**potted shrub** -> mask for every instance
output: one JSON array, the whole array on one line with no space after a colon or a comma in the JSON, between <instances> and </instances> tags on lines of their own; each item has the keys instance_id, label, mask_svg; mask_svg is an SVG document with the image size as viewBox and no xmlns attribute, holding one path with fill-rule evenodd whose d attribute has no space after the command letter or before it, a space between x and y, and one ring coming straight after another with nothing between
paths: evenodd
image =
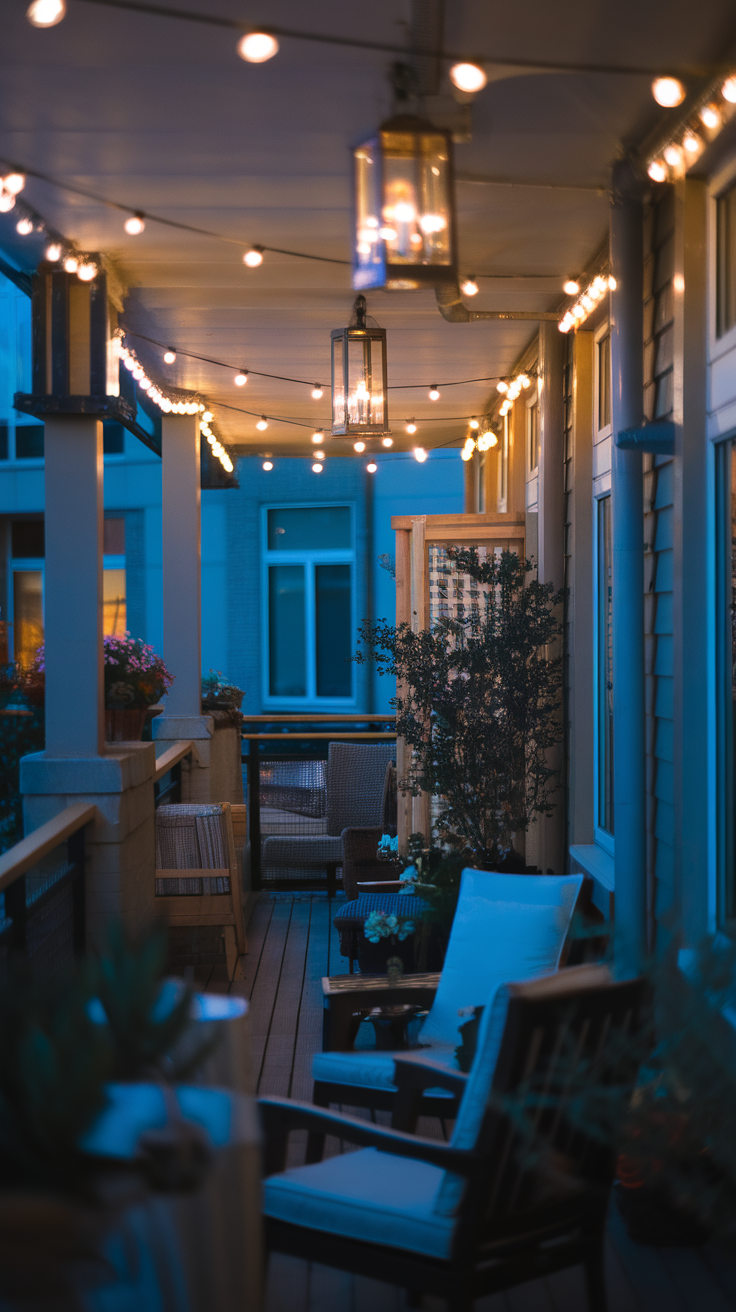
<instances>
[{"instance_id":1,"label":"potted shrub","mask_svg":"<svg viewBox=\"0 0 736 1312\"><path fill-rule=\"evenodd\" d=\"M221 672L211 669L202 680L202 710L239 710L244 696L244 690L228 682Z\"/></svg>"},{"instance_id":2,"label":"potted shrub","mask_svg":"<svg viewBox=\"0 0 736 1312\"><path fill-rule=\"evenodd\" d=\"M160 701L170 688L174 678L151 646L128 635L124 637L106 636L104 640L104 661L106 740L115 742L140 740L149 707Z\"/></svg>"}]
</instances>

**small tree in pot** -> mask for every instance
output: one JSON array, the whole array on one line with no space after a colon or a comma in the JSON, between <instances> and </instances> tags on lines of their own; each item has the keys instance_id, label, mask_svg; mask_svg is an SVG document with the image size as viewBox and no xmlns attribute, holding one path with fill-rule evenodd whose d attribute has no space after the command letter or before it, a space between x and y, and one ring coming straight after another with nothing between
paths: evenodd
<instances>
[{"instance_id":1,"label":"small tree in pot","mask_svg":"<svg viewBox=\"0 0 736 1312\"><path fill-rule=\"evenodd\" d=\"M358 662L373 658L380 673L396 676L400 689L392 704L396 710L396 732L413 749L409 770L400 787L416 796L423 790L441 799L436 831L445 844L465 853L477 866L493 870L510 861L515 834L524 832L535 815L550 814L556 777L548 753L562 738L561 700L562 664L556 648L561 635L560 605L563 594L529 576L533 563L507 551L480 563L475 549L450 551L458 569L483 586L478 610L460 619L443 618L432 628L414 633L408 624L363 626Z\"/></svg>"}]
</instances>

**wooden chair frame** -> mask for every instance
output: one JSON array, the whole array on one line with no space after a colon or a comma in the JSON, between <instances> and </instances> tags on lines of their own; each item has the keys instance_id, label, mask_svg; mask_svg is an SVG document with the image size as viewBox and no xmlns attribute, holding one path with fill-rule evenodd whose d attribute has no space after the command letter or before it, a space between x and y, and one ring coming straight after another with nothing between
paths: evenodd
<instances>
[{"instance_id":1,"label":"wooden chair frame","mask_svg":"<svg viewBox=\"0 0 736 1312\"><path fill-rule=\"evenodd\" d=\"M222 894L180 895L159 895L156 900L170 927L222 927L225 950L227 975L230 982L243 977L240 958L247 950L243 911L241 879L236 853L231 804L220 803L224 821L228 853L228 867L223 869L204 868L200 869L155 869L154 879L206 878L210 879L229 878L230 891Z\"/></svg>"},{"instance_id":2,"label":"wooden chair frame","mask_svg":"<svg viewBox=\"0 0 736 1312\"><path fill-rule=\"evenodd\" d=\"M512 994L493 1085L496 1101L487 1108L475 1148L467 1151L408 1133L416 1118L424 1088L442 1086L459 1096L469 1078L413 1053L396 1059L397 1104L391 1130L355 1118L276 1098L259 1100L266 1139L266 1174L284 1170L289 1131L299 1129L437 1165L466 1179L467 1185L458 1212L453 1250L449 1260L433 1259L414 1252L358 1240L266 1217L266 1248L392 1283L406 1289L414 1306L425 1292L445 1297L452 1312L469 1312L475 1299L582 1263L591 1312L606 1312L604 1257L605 1220L614 1167L613 1153L566 1123L563 1108L554 1111L551 1131L545 1141L575 1164L578 1187L550 1192L550 1182L518 1159L519 1131L499 1105L535 1069L540 1072L562 1049L561 1035L567 1029L581 1061L601 1048L613 1031L634 1032L641 1026L644 983L637 979L541 1000L524 996L524 986L511 986ZM633 1064L629 1076L633 1085L636 1072ZM577 966L564 975L590 968Z\"/></svg>"}]
</instances>

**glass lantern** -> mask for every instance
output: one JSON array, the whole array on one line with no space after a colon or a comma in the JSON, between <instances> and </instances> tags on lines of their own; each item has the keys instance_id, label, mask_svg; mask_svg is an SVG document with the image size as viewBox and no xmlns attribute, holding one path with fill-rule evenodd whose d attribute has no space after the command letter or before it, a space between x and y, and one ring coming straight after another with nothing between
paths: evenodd
<instances>
[{"instance_id":1,"label":"glass lantern","mask_svg":"<svg viewBox=\"0 0 736 1312\"><path fill-rule=\"evenodd\" d=\"M386 331L377 326L368 326L365 297L358 296L355 302L353 319L349 327L332 331L331 335L332 355L332 435L337 436L375 436L388 434Z\"/></svg>"},{"instance_id":2,"label":"glass lantern","mask_svg":"<svg viewBox=\"0 0 736 1312\"><path fill-rule=\"evenodd\" d=\"M355 175L355 230L353 285L356 289L375 288L412 289L450 284L457 280L452 149L451 135L421 119L406 115L393 118L382 125L377 135L354 149Z\"/></svg>"}]
</instances>

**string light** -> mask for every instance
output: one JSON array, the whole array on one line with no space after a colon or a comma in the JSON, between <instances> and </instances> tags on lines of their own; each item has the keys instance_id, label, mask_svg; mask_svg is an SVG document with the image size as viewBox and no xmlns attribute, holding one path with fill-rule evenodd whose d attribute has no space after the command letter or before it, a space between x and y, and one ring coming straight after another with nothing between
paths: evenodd
<instances>
[{"instance_id":1,"label":"string light","mask_svg":"<svg viewBox=\"0 0 736 1312\"><path fill-rule=\"evenodd\" d=\"M508 383L504 380L499 380L496 386L499 393L505 394L508 390Z\"/></svg>"},{"instance_id":2,"label":"string light","mask_svg":"<svg viewBox=\"0 0 736 1312\"><path fill-rule=\"evenodd\" d=\"M478 294L479 288L474 275L469 275L463 282L461 285L461 291L468 296L473 296Z\"/></svg>"},{"instance_id":3,"label":"string light","mask_svg":"<svg viewBox=\"0 0 736 1312\"><path fill-rule=\"evenodd\" d=\"M420 463L424 463L427 458L427 452L424 448L420 447L415 447L413 453L416 460Z\"/></svg>"},{"instance_id":4,"label":"string light","mask_svg":"<svg viewBox=\"0 0 736 1312\"><path fill-rule=\"evenodd\" d=\"M498 436L488 428L484 433L479 436L477 442L478 451L484 452L494 447L498 444Z\"/></svg>"},{"instance_id":5,"label":"string light","mask_svg":"<svg viewBox=\"0 0 736 1312\"><path fill-rule=\"evenodd\" d=\"M321 473L323 469L323 465L320 463L314 463L312 466L312 472L317 474Z\"/></svg>"},{"instance_id":6,"label":"string light","mask_svg":"<svg viewBox=\"0 0 736 1312\"><path fill-rule=\"evenodd\" d=\"M56 263L60 260L62 252L61 246L56 242L52 242L47 245L44 253L47 260L52 263Z\"/></svg>"},{"instance_id":7,"label":"string light","mask_svg":"<svg viewBox=\"0 0 736 1312\"><path fill-rule=\"evenodd\" d=\"M95 277L98 271L97 264L92 261L85 261L78 264L77 275L81 281L86 282L92 281Z\"/></svg>"},{"instance_id":8,"label":"string light","mask_svg":"<svg viewBox=\"0 0 736 1312\"><path fill-rule=\"evenodd\" d=\"M385 435L382 439L382 444L384 448L388 448L392 447L393 443L393 439Z\"/></svg>"},{"instance_id":9,"label":"string light","mask_svg":"<svg viewBox=\"0 0 736 1312\"><path fill-rule=\"evenodd\" d=\"M412 418L406 425L406 429L407 433L412 434L416 433L417 429L417 425Z\"/></svg>"},{"instance_id":10,"label":"string light","mask_svg":"<svg viewBox=\"0 0 736 1312\"><path fill-rule=\"evenodd\" d=\"M461 452L461 459L466 462L472 459L476 444L473 438L470 436L466 438L464 446Z\"/></svg>"},{"instance_id":11,"label":"string light","mask_svg":"<svg viewBox=\"0 0 736 1312\"><path fill-rule=\"evenodd\" d=\"M70 274L78 273L79 261L75 256L71 255L66 257L63 267L66 272Z\"/></svg>"},{"instance_id":12,"label":"string light","mask_svg":"<svg viewBox=\"0 0 736 1312\"><path fill-rule=\"evenodd\" d=\"M367 472L374 474L377 470L377 466L375 462L370 462L366 467Z\"/></svg>"},{"instance_id":13,"label":"string light","mask_svg":"<svg viewBox=\"0 0 736 1312\"><path fill-rule=\"evenodd\" d=\"M241 58L247 62L258 63L266 62L277 54L279 49L279 44L276 38L265 32L252 32L245 35L237 45L237 51Z\"/></svg>"},{"instance_id":14,"label":"string light","mask_svg":"<svg viewBox=\"0 0 736 1312\"><path fill-rule=\"evenodd\" d=\"M125 221L124 228L129 235L138 235L144 231L145 227L144 214L137 211L134 215L130 217Z\"/></svg>"},{"instance_id":15,"label":"string light","mask_svg":"<svg viewBox=\"0 0 736 1312\"><path fill-rule=\"evenodd\" d=\"M324 430L316 430L312 435L311 439L312 443L317 444L321 443L323 439L324 435Z\"/></svg>"},{"instance_id":16,"label":"string light","mask_svg":"<svg viewBox=\"0 0 736 1312\"><path fill-rule=\"evenodd\" d=\"M13 209L16 203L16 200L14 195L0 187L0 212L8 212Z\"/></svg>"},{"instance_id":17,"label":"string light","mask_svg":"<svg viewBox=\"0 0 736 1312\"><path fill-rule=\"evenodd\" d=\"M260 431L265 431L268 427L268 423L264 414L256 424L256 428Z\"/></svg>"},{"instance_id":18,"label":"string light","mask_svg":"<svg viewBox=\"0 0 736 1312\"><path fill-rule=\"evenodd\" d=\"M253 246L243 254L243 261L248 267L253 268L260 266L263 261L263 252L264 248L259 246Z\"/></svg>"},{"instance_id":19,"label":"string light","mask_svg":"<svg viewBox=\"0 0 736 1312\"><path fill-rule=\"evenodd\" d=\"M16 225L16 230L21 236L30 235L34 229L34 225L32 220L26 217L19 219Z\"/></svg>"},{"instance_id":20,"label":"string light","mask_svg":"<svg viewBox=\"0 0 736 1312\"><path fill-rule=\"evenodd\" d=\"M660 106L670 108L680 105L685 98L686 92L684 85L679 79L667 76L656 78L652 83L652 93L655 100Z\"/></svg>"},{"instance_id":21,"label":"string light","mask_svg":"<svg viewBox=\"0 0 736 1312\"><path fill-rule=\"evenodd\" d=\"M313 400L320 400L323 396L323 391L322 387L317 384L313 387L311 394Z\"/></svg>"},{"instance_id":22,"label":"string light","mask_svg":"<svg viewBox=\"0 0 736 1312\"><path fill-rule=\"evenodd\" d=\"M27 10L27 19L33 25L41 28L53 26L62 21L66 13L66 5L65 0L33 0Z\"/></svg>"},{"instance_id":23,"label":"string light","mask_svg":"<svg viewBox=\"0 0 736 1312\"><path fill-rule=\"evenodd\" d=\"M651 160L647 170L648 176L654 181L658 183L666 181L667 177L667 169L662 159Z\"/></svg>"},{"instance_id":24,"label":"string light","mask_svg":"<svg viewBox=\"0 0 736 1312\"><path fill-rule=\"evenodd\" d=\"M598 273L590 282L582 295L571 308L567 310L558 324L558 328L561 332L566 333L583 322L605 296L609 290L613 290L616 285L615 278Z\"/></svg>"},{"instance_id":25,"label":"string light","mask_svg":"<svg viewBox=\"0 0 736 1312\"><path fill-rule=\"evenodd\" d=\"M354 444L354 449L357 453L361 453L365 451L365 443L362 441L356 441Z\"/></svg>"},{"instance_id":26,"label":"string light","mask_svg":"<svg viewBox=\"0 0 736 1312\"><path fill-rule=\"evenodd\" d=\"M700 153L703 148L702 140L693 132L687 132L683 139L683 147L687 153L693 156Z\"/></svg>"},{"instance_id":27,"label":"string light","mask_svg":"<svg viewBox=\"0 0 736 1312\"><path fill-rule=\"evenodd\" d=\"M580 286L576 279L571 278L566 280L563 286L563 290L566 295L573 296L578 294L580 290Z\"/></svg>"},{"instance_id":28,"label":"string light","mask_svg":"<svg viewBox=\"0 0 736 1312\"><path fill-rule=\"evenodd\" d=\"M721 94L726 101L732 104L736 103L736 77L730 75L724 82L721 87Z\"/></svg>"},{"instance_id":29,"label":"string light","mask_svg":"<svg viewBox=\"0 0 736 1312\"><path fill-rule=\"evenodd\" d=\"M433 401L440 399L440 392L435 383L432 385L429 391L429 399Z\"/></svg>"},{"instance_id":30,"label":"string light","mask_svg":"<svg viewBox=\"0 0 736 1312\"><path fill-rule=\"evenodd\" d=\"M483 89L487 83L487 76L484 70L480 65L470 62L459 62L451 67L449 73L453 85L463 92L470 93L475 93Z\"/></svg>"},{"instance_id":31,"label":"string light","mask_svg":"<svg viewBox=\"0 0 736 1312\"><path fill-rule=\"evenodd\" d=\"M313 453L317 460L325 460L325 452L321 450L317 450Z\"/></svg>"},{"instance_id":32,"label":"string light","mask_svg":"<svg viewBox=\"0 0 736 1312\"><path fill-rule=\"evenodd\" d=\"M704 126L711 130L717 129L721 123L721 115L718 107L715 103L711 103L704 106L700 112L700 118Z\"/></svg>"},{"instance_id":33,"label":"string light","mask_svg":"<svg viewBox=\"0 0 736 1312\"><path fill-rule=\"evenodd\" d=\"M234 381L235 385L241 387L247 383L248 379L248 370L242 370L235 376Z\"/></svg>"},{"instance_id":34,"label":"string light","mask_svg":"<svg viewBox=\"0 0 736 1312\"><path fill-rule=\"evenodd\" d=\"M25 173L14 171L2 178L2 188L13 195L17 195L24 189L26 180Z\"/></svg>"},{"instance_id":35,"label":"string light","mask_svg":"<svg viewBox=\"0 0 736 1312\"><path fill-rule=\"evenodd\" d=\"M174 363L176 359L176 353L173 349L169 349L164 352L163 359L165 363L170 364Z\"/></svg>"},{"instance_id":36,"label":"string light","mask_svg":"<svg viewBox=\"0 0 736 1312\"><path fill-rule=\"evenodd\" d=\"M274 467L272 462L268 460L263 462L262 467L264 471L271 471Z\"/></svg>"}]
</instances>

